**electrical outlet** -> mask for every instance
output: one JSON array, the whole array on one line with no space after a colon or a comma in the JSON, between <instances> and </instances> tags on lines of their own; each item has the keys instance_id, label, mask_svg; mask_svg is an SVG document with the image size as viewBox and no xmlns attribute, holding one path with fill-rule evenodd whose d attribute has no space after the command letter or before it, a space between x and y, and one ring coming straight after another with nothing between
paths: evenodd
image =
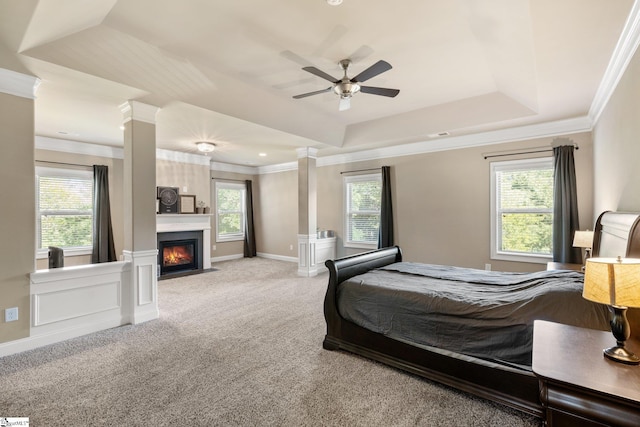
<instances>
[{"instance_id":1,"label":"electrical outlet","mask_svg":"<svg viewBox=\"0 0 640 427\"><path fill-rule=\"evenodd\" d=\"M18 307L12 307L14 308L9 308L5 309L5 322L17 321L18 319Z\"/></svg>"},{"instance_id":2,"label":"electrical outlet","mask_svg":"<svg viewBox=\"0 0 640 427\"><path fill-rule=\"evenodd\" d=\"M212 250L215 251L217 250L217 246L216 245L212 245Z\"/></svg>"},{"instance_id":3,"label":"electrical outlet","mask_svg":"<svg viewBox=\"0 0 640 427\"><path fill-rule=\"evenodd\" d=\"M293 250L293 246L291 243L290 248L291 252Z\"/></svg>"},{"instance_id":4,"label":"electrical outlet","mask_svg":"<svg viewBox=\"0 0 640 427\"><path fill-rule=\"evenodd\" d=\"M490 271L491 271L491 264L487 263L486 265L485 263L485 270Z\"/></svg>"}]
</instances>

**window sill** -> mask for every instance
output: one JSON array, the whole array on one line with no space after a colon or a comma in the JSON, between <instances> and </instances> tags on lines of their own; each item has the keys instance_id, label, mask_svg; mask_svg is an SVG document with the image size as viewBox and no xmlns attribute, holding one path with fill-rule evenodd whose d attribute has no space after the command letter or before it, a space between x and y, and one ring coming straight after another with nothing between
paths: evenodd
<instances>
[{"instance_id":1,"label":"window sill","mask_svg":"<svg viewBox=\"0 0 640 427\"><path fill-rule=\"evenodd\" d=\"M550 261L552 261L552 256L517 254L499 254L492 254L491 257L492 260L510 261L515 262L520 262L542 264L546 264Z\"/></svg>"},{"instance_id":2,"label":"window sill","mask_svg":"<svg viewBox=\"0 0 640 427\"><path fill-rule=\"evenodd\" d=\"M243 236L235 236L231 238L216 238L216 243L234 242L237 241L242 241L246 238Z\"/></svg>"},{"instance_id":3,"label":"window sill","mask_svg":"<svg viewBox=\"0 0 640 427\"><path fill-rule=\"evenodd\" d=\"M73 247L69 248L62 248L64 257L72 256L76 256L91 255L92 253L92 247ZM36 253L36 259L48 259L48 249L38 249Z\"/></svg>"},{"instance_id":4,"label":"window sill","mask_svg":"<svg viewBox=\"0 0 640 427\"><path fill-rule=\"evenodd\" d=\"M346 248L348 248L369 249L370 250L377 249L377 243L378 242L369 244L367 243L361 243L347 242L342 245Z\"/></svg>"}]
</instances>

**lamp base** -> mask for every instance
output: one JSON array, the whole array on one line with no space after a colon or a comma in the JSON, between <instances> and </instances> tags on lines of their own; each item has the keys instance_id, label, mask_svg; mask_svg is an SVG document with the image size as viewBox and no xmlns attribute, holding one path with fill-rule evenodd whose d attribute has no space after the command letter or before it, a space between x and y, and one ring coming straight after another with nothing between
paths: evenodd
<instances>
[{"instance_id":1,"label":"lamp base","mask_svg":"<svg viewBox=\"0 0 640 427\"><path fill-rule=\"evenodd\" d=\"M616 346L603 350L604 356L614 361L626 364L632 365L636 365L640 364L640 358L636 355L628 350L623 346Z\"/></svg>"}]
</instances>

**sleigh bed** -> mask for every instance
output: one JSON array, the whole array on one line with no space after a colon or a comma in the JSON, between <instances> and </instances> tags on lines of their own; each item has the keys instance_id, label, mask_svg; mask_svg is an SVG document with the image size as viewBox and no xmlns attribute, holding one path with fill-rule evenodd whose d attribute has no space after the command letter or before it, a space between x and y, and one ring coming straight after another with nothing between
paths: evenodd
<instances>
[{"instance_id":1,"label":"sleigh bed","mask_svg":"<svg viewBox=\"0 0 640 427\"><path fill-rule=\"evenodd\" d=\"M589 302L582 297L582 273L565 270L530 273L504 273L445 266L403 262L400 247L391 247L325 262L330 274L324 305L327 333L322 346L329 350L345 350L389 365L540 417L544 414L539 398L539 382L531 370L531 349L534 320L538 319L602 330L608 330L608 312L606 306ZM640 215L606 212L598 218L594 235L593 256L613 256L640 257Z\"/></svg>"}]
</instances>

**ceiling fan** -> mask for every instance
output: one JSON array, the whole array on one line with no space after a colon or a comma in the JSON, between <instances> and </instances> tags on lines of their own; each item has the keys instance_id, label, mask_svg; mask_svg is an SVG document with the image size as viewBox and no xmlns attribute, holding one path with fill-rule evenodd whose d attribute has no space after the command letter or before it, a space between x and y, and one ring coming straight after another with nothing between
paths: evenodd
<instances>
[{"instance_id":1,"label":"ceiling fan","mask_svg":"<svg viewBox=\"0 0 640 427\"><path fill-rule=\"evenodd\" d=\"M391 69L391 65L385 61L380 60L351 79L346 75L351 62L348 58L339 62L341 69L344 70L344 75L341 79L337 79L317 68L312 66L303 67L302 69L308 72L331 82L334 86L321 90L293 96L294 100L310 96L329 92L333 90L340 98L339 110L343 111L350 108L350 100L353 94L360 92L389 97L395 97L401 91L394 89L365 86L359 84Z\"/></svg>"}]
</instances>

